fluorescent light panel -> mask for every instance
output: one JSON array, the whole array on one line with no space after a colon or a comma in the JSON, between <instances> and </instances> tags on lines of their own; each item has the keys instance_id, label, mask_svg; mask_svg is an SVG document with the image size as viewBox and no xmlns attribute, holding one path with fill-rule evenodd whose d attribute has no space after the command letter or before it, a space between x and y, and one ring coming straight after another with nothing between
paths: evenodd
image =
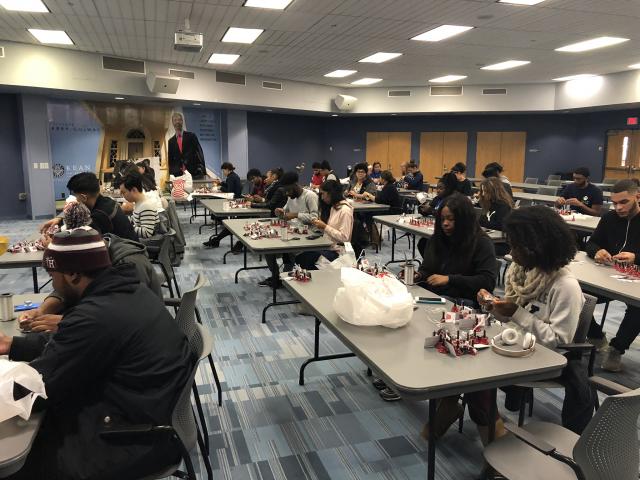
<instances>
[{"instance_id":1,"label":"fluorescent light panel","mask_svg":"<svg viewBox=\"0 0 640 480\"><path fill-rule=\"evenodd\" d=\"M555 49L555 51L577 53L596 49L614 45L628 41L629 39L618 37L608 37L604 36L568 45Z\"/></svg>"},{"instance_id":2,"label":"fluorescent light panel","mask_svg":"<svg viewBox=\"0 0 640 480\"><path fill-rule=\"evenodd\" d=\"M246 0L243 6L250 7L283 10L290 4L292 0Z\"/></svg>"},{"instance_id":3,"label":"fluorescent light panel","mask_svg":"<svg viewBox=\"0 0 640 480\"><path fill-rule=\"evenodd\" d=\"M446 75L444 76L428 80L430 81L428 82L439 83L446 83L461 80L467 78L467 76L463 75Z\"/></svg>"},{"instance_id":4,"label":"fluorescent light panel","mask_svg":"<svg viewBox=\"0 0 640 480\"><path fill-rule=\"evenodd\" d=\"M402 55L401 53L378 52L374 54L360 60L359 62L364 63L382 63L393 59L398 57Z\"/></svg>"},{"instance_id":5,"label":"fluorescent light panel","mask_svg":"<svg viewBox=\"0 0 640 480\"><path fill-rule=\"evenodd\" d=\"M263 33L264 29L256 29L233 27L229 27L222 39L222 42L230 43L234 43L251 44Z\"/></svg>"},{"instance_id":6,"label":"fluorescent light panel","mask_svg":"<svg viewBox=\"0 0 640 480\"><path fill-rule=\"evenodd\" d=\"M350 84L355 85L369 85L377 83L383 80L379 78L370 78L366 77L355 81Z\"/></svg>"},{"instance_id":7,"label":"fluorescent light panel","mask_svg":"<svg viewBox=\"0 0 640 480\"><path fill-rule=\"evenodd\" d=\"M207 63L214 64L221 64L230 65L236 62L240 55L236 54L225 54L215 53L211 55Z\"/></svg>"},{"instance_id":8,"label":"fluorescent light panel","mask_svg":"<svg viewBox=\"0 0 640 480\"><path fill-rule=\"evenodd\" d=\"M421 41L425 41L434 42L441 41L454 36L465 32L474 28L475 27L469 26L447 25L443 25L431 30L412 38L412 40Z\"/></svg>"},{"instance_id":9,"label":"fluorescent light panel","mask_svg":"<svg viewBox=\"0 0 640 480\"><path fill-rule=\"evenodd\" d=\"M546 0L498 0L498 3L510 4L519 5L529 5L527 6L535 5L541 3Z\"/></svg>"},{"instance_id":10,"label":"fluorescent light panel","mask_svg":"<svg viewBox=\"0 0 640 480\"><path fill-rule=\"evenodd\" d=\"M564 81L568 81L585 78L592 77L595 75L593 74L575 74L577 75L572 75L563 77L555 78L552 80L562 82Z\"/></svg>"},{"instance_id":11,"label":"fluorescent light panel","mask_svg":"<svg viewBox=\"0 0 640 480\"><path fill-rule=\"evenodd\" d=\"M6 10L15 11L31 12L44 13L48 13L49 11L45 4L40 0L0 0L0 6L4 7Z\"/></svg>"},{"instance_id":12,"label":"fluorescent light panel","mask_svg":"<svg viewBox=\"0 0 640 480\"><path fill-rule=\"evenodd\" d=\"M629 65L628 69L629 68L636 69L640 69L640 63L636 63L636 64Z\"/></svg>"},{"instance_id":13,"label":"fluorescent light panel","mask_svg":"<svg viewBox=\"0 0 640 480\"><path fill-rule=\"evenodd\" d=\"M324 75L325 77L336 78L343 78L351 75L357 73L357 71L355 70L336 70L334 71Z\"/></svg>"},{"instance_id":14,"label":"fluorescent light panel","mask_svg":"<svg viewBox=\"0 0 640 480\"><path fill-rule=\"evenodd\" d=\"M66 32L61 30L51 30L31 29L27 29L40 43L47 44L52 44L73 45L73 42Z\"/></svg>"},{"instance_id":15,"label":"fluorescent light panel","mask_svg":"<svg viewBox=\"0 0 640 480\"><path fill-rule=\"evenodd\" d=\"M530 61L510 60L483 67L480 68L483 70L489 70L496 71L505 70L522 66L531 63Z\"/></svg>"}]
</instances>

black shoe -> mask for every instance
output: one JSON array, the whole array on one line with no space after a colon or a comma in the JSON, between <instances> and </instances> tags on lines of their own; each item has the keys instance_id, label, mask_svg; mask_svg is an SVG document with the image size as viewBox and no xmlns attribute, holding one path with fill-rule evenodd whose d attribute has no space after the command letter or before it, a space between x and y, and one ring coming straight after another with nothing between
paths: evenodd
<instances>
[{"instance_id":1,"label":"black shoe","mask_svg":"<svg viewBox=\"0 0 640 480\"><path fill-rule=\"evenodd\" d=\"M387 386L385 382L381 379L376 377L373 378L372 385L378 390L382 390L386 388L387 388Z\"/></svg>"},{"instance_id":2,"label":"black shoe","mask_svg":"<svg viewBox=\"0 0 640 480\"><path fill-rule=\"evenodd\" d=\"M220 243L219 240L218 240L214 238L210 238L208 241L204 242L203 241L203 246L207 247L208 248L215 248L219 247Z\"/></svg>"},{"instance_id":3,"label":"black shoe","mask_svg":"<svg viewBox=\"0 0 640 480\"><path fill-rule=\"evenodd\" d=\"M272 285L272 278L270 277L264 280L259 282L258 285L261 287L271 287Z\"/></svg>"},{"instance_id":4,"label":"black shoe","mask_svg":"<svg viewBox=\"0 0 640 480\"><path fill-rule=\"evenodd\" d=\"M243 253L243 244L240 242L236 242L233 246L231 250L232 253L235 254L239 254Z\"/></svg>"},{"instance_id":5,"label":"black shoe","mask_svg":"<svg viewBox=\"0 0 640 480\"><path fill-rule=\"evenodd\" d=\"M387 387L382 390L379 393L381 397L384 401L391 402L397 401L401 400L401 397L394 391L391 388Z\"/></svg>"}]
</instances>

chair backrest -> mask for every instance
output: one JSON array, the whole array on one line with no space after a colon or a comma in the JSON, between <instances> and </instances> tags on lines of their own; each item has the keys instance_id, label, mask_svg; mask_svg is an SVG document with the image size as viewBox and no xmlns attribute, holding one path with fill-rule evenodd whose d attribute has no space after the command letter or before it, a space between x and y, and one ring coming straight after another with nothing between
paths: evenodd
<instances>
[{"instance_id":1,"label":"chair backrest","mask_svg":"<svg viewBox=\"0 0 640 480\"><path fill-rule=\"evenodd\" d=\"M583 432L573 449L573 458L583 471L586 480L607 479L633 479L638 478L638 467L640 458L637 421L640 413L640 388L626 393L606 397L600 407Z\"/></svg>"},{"instance_id":2,"label":"chair backrest","mask_svg":"<svg viewBox=\"0 0 640 480\"><path fill-rule=\"evenodd\" d=\"M558 179L552 179L547 181L547 185L551 186L555 186L558 187L562 185L562 180Z\"/></svg>"},{"instance_id":3,"label":"chair backrest","mask_svg":"<svg viewBox=\"0 0 640 480\"><path fill-rule=\"evenodd\" d=\"M171 416L171 424L176 433L183 445L187 454L195 448L197 441L197 427L191 404L191 393L198 365L198 361L196 360L180 394Z\"/></svg>"},{"instance_id":4,"label":"chair backrest","mask_svg":"<svg viewBox=\"0 0 640 480\"><path fill-rule=\"evenodd\" d=\"M547 195L553 195L553 196L557 195L557 188L552 186L540 186L542 187L538 187L536 194Z\"/></svg>"},{"instance_id":5,"label":"chair backrest","mask_svg":"<svg viewBox=\"0 0 640 480\"><path fill-rule=\"evenodd\" d=\"M163 237L159 253L158 254L158 262L161 264L164 275L165 274L167 282L174 278L174 272L171 259L170 251L172 239L175 235L175 231L171 227L168 232L162 236Z\"/></svg>"},{"instance_id":6,"label":"chair backrest","mask_svg":"<svg viewBox=\"0 0 640 480\"><path fill-rule=\"evenodd\" d=\"M527 177L524 183L531 184L537 184L538 182L538 178L534 177Z\"/></svg>"},{"instance_id":7,"label":"chair backrest","mask_svg":"<svg viewBox=\"0 0 640 480\"><path fill-rule=\"evenodd\" d=\"M583 293L585 301L580 314L577 327L573 339L573 343L584 343L586 340L588 331L593 315L597 302L597 297Z\"/></svg>"},{"instance_id":8,"label":"chair backrest","mask_svg":"<svg viewBox=\"0 0 640 480\"><path fill-rule=\"evenodd\" d=\"M561 176L559 175L549 175L547 178L547 183L550 180L560 180L561 178Z\"/></svg>"},{"instance_id":9,"label":"chair backrest","mask_svg":"<svg viewBox=\"0 0 640 480\"><path fill-rule=\"evenodd\" d=\"M203 346L203 341L196 324L196 317L195 313L197 296L198 290L205 284L205 279L202 274L198 274L194 288L182 293L181 301L175 319L179 327L187 338L192 352L199 359Z\"/></svg>"}]
</instances>

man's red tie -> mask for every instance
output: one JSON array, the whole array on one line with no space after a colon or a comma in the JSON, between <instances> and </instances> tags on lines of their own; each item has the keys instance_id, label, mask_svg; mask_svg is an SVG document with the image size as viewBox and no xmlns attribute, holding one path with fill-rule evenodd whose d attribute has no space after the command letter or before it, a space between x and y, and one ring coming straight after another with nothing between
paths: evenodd
<instances>
[{"instance_id":1,"label":"man's red tie","mask_svg":"<svg viewBox=\"0 0 640 480\"><path fill-rule=\"evenodd\" d=\"M181 153L183 149L182 136L181 134L177 136L177 143L180 151Z\"/></svg>"}]
</instances>

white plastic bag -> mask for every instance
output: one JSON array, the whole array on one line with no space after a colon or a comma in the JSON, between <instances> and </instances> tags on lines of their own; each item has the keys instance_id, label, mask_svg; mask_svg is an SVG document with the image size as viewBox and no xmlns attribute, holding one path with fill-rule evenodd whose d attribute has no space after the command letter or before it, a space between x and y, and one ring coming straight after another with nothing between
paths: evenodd
<instances>
[{"instance_id":1,"label":"white plastic bag","mask_svg":"<svg viewBox=\"0 0 640 480\"><path fill-rule=\"evenodd\" d=\"M334 260L330 261L325 257L321 255L316 263L316 267L320 270L335 269L335 270L340 269L344 267L353 267L357 262L354 251L350 242L345 242L344 247L344 252L340 254L340 256Z\"/></svg>"},{"instance_id":2,"label":"white plastic bag","mask_svg":"<svg viewBox=\"0 0 640 480\"><path fill-rule=\"evenodd\" d=\"M355 325L364 326L374 326L378 325L390 328L396 328L404 326L411 320L413 313L413 299L405 285L395 278L390 276L385 276L381 278L374 277L354 268L341 268L341 277L343 286L338 289L334 298L333 307L342 320Z\"/></svg>"},{"instance_id":3,"label":"white plastic bag","mask_svg":"<svg viewBox=\"0 0 640 480\"><path fill-rule=\"evenodd\" d=\"M34 402L39 397L47 398L43 381L41 375L32 367L25 363L6 360L0 360L0 422L11 418L18 415L25 420L29 419ZM14 400L14 383L16 383L32 391L24 397L18 400Z\"/></svg>"}]
</instances>

